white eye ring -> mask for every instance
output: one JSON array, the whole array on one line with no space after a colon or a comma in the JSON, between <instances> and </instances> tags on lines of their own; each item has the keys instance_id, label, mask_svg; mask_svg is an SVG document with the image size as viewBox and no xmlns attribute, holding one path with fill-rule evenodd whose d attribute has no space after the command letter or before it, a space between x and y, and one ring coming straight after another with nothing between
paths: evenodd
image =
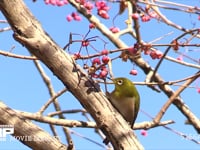
<instances>
[{"instance_id":1,"label":"white eye ring","mask_svg":"<svg viewBox=\"0 0 200 150\"><path fill-rule=\"evenodd\" d=\"M123 84L123 80L118 80L117 83L118 85L122 85Z\"/></svg>"}]
</instances>

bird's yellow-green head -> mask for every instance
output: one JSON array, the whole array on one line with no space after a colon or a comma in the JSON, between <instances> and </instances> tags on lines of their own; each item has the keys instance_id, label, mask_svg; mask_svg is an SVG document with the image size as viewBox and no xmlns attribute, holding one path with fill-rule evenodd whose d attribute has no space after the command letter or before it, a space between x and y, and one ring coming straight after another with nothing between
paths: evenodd
<instances>
[{"instance_id":1,"label":"bird's yellow-green head","mask_svg":"<svg viewBox=\"0 0 200 150\"><path fill-rule=\"evenodd\" d=\"M120 77L121 78L116 78L112 79L113 82L115 86L115 90L108 94L108 98L109 98L112 104L121 114L125 119L127 121L131 124L131 128L134 123L138 113L140 104L140 97L138 92L133 82L126 78Z\"/></svg>"},{"instance_id":2,"label":"bird's yellow-green head","mask_svg":"<svg viewBox=\"0 0 200 150\"><path fill-rule=\"evenodd\" d=\"M139 97L139 95L137 90L134 84L133 83L133 82L126 78L124 78L120 77L122 78L118 78L112 79L112 80L115 85L115 90L113 91L115 96L120 98L127 97Z\"/></svg>"}]
</instances>

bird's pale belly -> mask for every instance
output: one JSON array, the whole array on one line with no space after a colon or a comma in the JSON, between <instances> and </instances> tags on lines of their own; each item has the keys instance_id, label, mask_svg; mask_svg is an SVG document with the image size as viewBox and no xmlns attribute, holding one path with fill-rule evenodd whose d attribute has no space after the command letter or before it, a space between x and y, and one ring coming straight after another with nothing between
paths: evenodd
<instances>
[{"instance_id":1,"label":"bird's pale belly","mask_svg":"<svg viewBox=\"0 0 200 150\"><path fill-rule=\"evenodd\" d=\"M116 108L122 115L125 119L127 121L131 124L133 120L134 116L134 105L135 107L134 102L136 101L132 98L125 98L127 99L119 100L111 100L112 103Z\"/></svg>"}]
</instances>

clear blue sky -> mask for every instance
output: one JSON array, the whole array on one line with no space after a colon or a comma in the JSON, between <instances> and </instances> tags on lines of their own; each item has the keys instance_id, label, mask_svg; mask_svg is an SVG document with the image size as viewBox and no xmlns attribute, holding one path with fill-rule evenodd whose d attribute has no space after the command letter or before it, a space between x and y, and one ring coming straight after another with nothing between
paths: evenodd
<instances>
[{"instance_id":1,"label":"clear blue sky","mask_svg":"<svg viewBox=\"0 0 200 150\"><path fill-rule=\"evenodd\" d=\"M37 112L45 102L50 98L47 90L32 61L11 58L2 56L0 54L0 67L1 71L0 76L0 98L5 104L14 109L32 112ZM59 7L47 6L40 0L34 3L30 0L26 0L24 1L49 35L62 47L68 42L70 32L74 33L83 34L87 33L88 29L88 21L83 18L81 22L77 22L73 21L69 23L65 19L68 14L76 10L70 6ZM161 150L168 149L199 149L199 145L185 139L162 127L157 127L148 131L148 137L141 136L140 131L135 131L139 140L146 149L157 149ZM159 43L167 43L181 33L181 32L174 29L157 21L153 20L149 22L141 24L141 34L143 39L148 42L172 31L175 33L159 41ZM168 99L164 94L155 92L145 86L137 86L141 96L141 109L143 110L152 116L156 115L161 107L166 101ZM159 72L162 77L167 81L175 80L186 77L194 73L198 70L182 66L165 60L162 64ZM171 106L164 116L163 120L173 120L177 123L167 126L173 129L182 132L188 136L192 136L195 140L200 141L200 134L199 136L191 126L184 125L185 117L173 106ZM122 63L121 60L113 62L113 71L116 77L121 76L125 76L134 81L145 81L145 76L141 70L136 66L133 67L138 70L138 76L133 76L129 75L129 71L132 69L133 65L129 63ZM164 11L172 21L181 25L186 28L199 27L199 23L197 15L193 15L180 13L175 14L173 11ZM12 39L12 31L1 33L0 38L0 46L1 50L9 51L9 50L14 44L16 47L12 52L16 54L29 55L28 51L18 44ZM181 96L190 109L198 116L200 116L199 106L200 102L199 100L200 96L193 87L184 91ZM59 101L63 110L81 108L81 105L71 94L67 93L59 98ZM90 142L75 135L72 135L76 148L81 150L84 149L104 149ZM8 141L12 137L8 137L6 142L0 142L0 149L21 149L27 150L30 149L17 141ZM92 129L73 128L72 130L99 142L102 140L95 134ZM51 78L51 79L56 92L64 88L63 84L44 66L46 72ZM106 38L101 36L100 32L92 31L88 37L96 36L97 35L102 37L107 43L106 48L111 49L116 49L114 45ZM194 0L178 0L175 2L183 2L190 5L196 6L200 6L200 1ZM140 111L136 122L149 121L152 120L141 112ZM188 52L187 54L195 59L199 59L199 48L190 48L195 50L195 52ZM125 27L122 15L116 20L116 24L120 27ZM81 120L84 118L79 114L77 115L67 115L67 119L74 119ZM129 45L133 45L133 41L128 35L121 38ZM154 68L157 62L158 61L152 61L151 57L145 56L145 58ZM109 15L114 16L118 6L115 6L110 3L112 9ZM63 143L66 143L62 130L58 126L58 131ZM95 48L99 49L103 49L103 44L99 40L97 45L94 41ZM34 122L47 131L51 133L49 127L46 125ZM171 51L169 55L176 58L178 55ZM110 20L106 21L108 27L112 26L112 21ZM55 110L51 106L46 112L47 113ZM181 52L187 51L188 49L182 47ZM6 27L6 24L0 24L0 27ZM109 91L113 90L113 86L109 86ZM72 46L76 50L80 48L77 46ZM76 40L82 37L75 36ZM0 19L4 19L2 15L0 15ZM199 39L193 42L199 43ZM171 87L175 90L179 87ZM162 48L159 50L163 51L166 49ZM190 62L187 58L183 60ZM199 83L196 82L192 85L199 84Z\"/></svg>"}]
</instances>

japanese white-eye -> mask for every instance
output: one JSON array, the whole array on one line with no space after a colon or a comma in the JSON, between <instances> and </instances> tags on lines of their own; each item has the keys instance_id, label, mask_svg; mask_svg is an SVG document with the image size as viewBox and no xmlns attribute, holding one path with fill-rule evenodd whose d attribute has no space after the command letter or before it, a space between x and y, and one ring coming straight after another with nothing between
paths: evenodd
<instances>
[{"instance_id":1,"label":"japanese white-eye","mask_svg":"<svg viewBox=\"0 0 200 150\"><path fill-rule=\"evenodd\" d=\"M131 126L132 129L135 121L139 110L140 104L140 97L138 92L134 84L129 79L120 77L121 78L116 78L112 79L115 85L115 90L110 93L107 92L106 94L108 98L112 104L124 118ZM108 139L104 140L104 143L108 144Z\"/></svg>"},{"instance_id":2,"label":"japanese white-eye","mask_svg":"<svg viewBox=\"0 0 200 150\"><path fill-rule=\"evenodd\" d=\"M116 78L111 80L115 83L115 89L111 93L107 93L107 95L109 99L113 106L117 109L127 122L129 122L132 128L137 116L139 110L140 104L140 97L138 92L134 84L129 79L125 78Z\"/></svg>"}]
</instances>

